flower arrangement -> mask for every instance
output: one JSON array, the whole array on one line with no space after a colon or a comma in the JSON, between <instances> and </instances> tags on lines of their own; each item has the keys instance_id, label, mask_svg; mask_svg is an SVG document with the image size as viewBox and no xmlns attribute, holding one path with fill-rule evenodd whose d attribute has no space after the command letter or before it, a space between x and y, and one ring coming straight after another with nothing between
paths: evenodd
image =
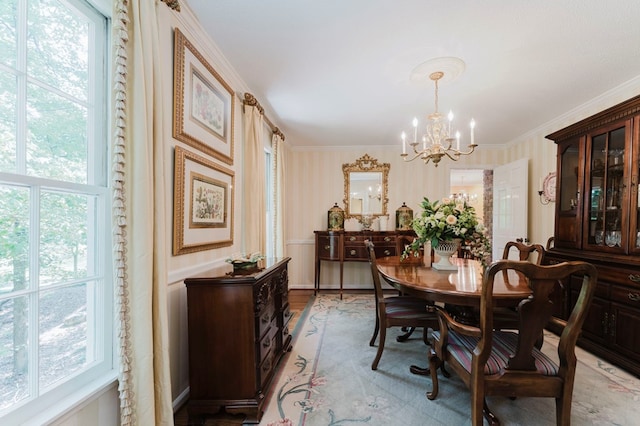
<instances>
[{"instance_id":1,"label":"flower arrangement","mask_svg":"<svg viewBox=\"0 0 640 426\"><path fill-rule=\"evenodd\" d=\"M405 258L411 253L417 253L421 246L430 240L432 247L436 247L440 241L445 241L458 238L462 240L462 244L467 247L473 257L479 260L485 265L491 258L491 246L484 227L478 220L474 207L463 201L459 201L449 198L445 198L431 202L426 196L421 204L423 210L421 214L412 220L412 227L417 235L412 244L407 247L401 256Z\"/></svg>"}]
</instances>

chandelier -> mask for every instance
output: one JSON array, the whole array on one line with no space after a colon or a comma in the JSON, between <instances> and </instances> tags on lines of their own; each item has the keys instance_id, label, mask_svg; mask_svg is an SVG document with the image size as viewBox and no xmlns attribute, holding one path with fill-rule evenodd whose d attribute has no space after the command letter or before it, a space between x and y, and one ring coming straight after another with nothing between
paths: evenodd
<instances>
[{"instance_id":1,"label":"chandelier","mask_svg":"<svg viewBox=\"0 0 640 426\"><path fill-rule=\"evenodd\" d=\"M420 142L418 139L418 122L417 118L413 118L413 140L408 142L405 132L401 133L402 145L402 152L401 157L406 161L412 161L418 158L422 159L426 164L432 161L436 167L444 155L454 161L457 161L461 155L468 155L474 152L477 145L474 142L474 133L475 121L472 119L470 123L470 143L467 151L460 151L460 132L456 132L454 137L451 134L451 124L453 120L453 113L450 111L447 117L448 123L444 123L443 116L438 110L438 82L444 75L442 71L437 71L430 74L429 77L435 84L435 112L427 116L427 123L424 135L423 134ZM413 149L412 157L409 158L407 152L407 143Z\"/></svg>"}]
</instances>

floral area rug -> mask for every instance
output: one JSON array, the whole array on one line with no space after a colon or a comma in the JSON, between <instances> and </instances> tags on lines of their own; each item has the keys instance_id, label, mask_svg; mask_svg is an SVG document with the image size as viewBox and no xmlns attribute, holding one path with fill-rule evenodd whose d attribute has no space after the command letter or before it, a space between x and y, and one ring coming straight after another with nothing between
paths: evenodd
<instances>
[{"instance_id":1,"label":"floral area rug","mask_svg":"<svg viewBox=\"0 0 640 426\"><path fill-rule=\"evenodd\" d=\"M427 349L421 338L421 332L416 332L408 342L398 343L395 338L401 331L396 328L389 329L385 348L377 370L373 371L370 367L378 347L369 347L375 319L373 295L344 295L343 301L336 295L318 295L303 313L295 329L293 349L283 360L268 397L261 425L287 425L326 426L363 424L380 426L469 425L470 393L454 373L449 379L441 377L439 394L437 400L429 401L424 394L431 386L430 378L411 374L408 367L413 364L427 366ZM578 348L577 355L579 360L573 397L572 425L640 425L638 411L640 395L640 380ZM515 400L499 397L490 397L488 404L504 425L555 425L555 401L551 398L519 398ZM555 354L558 337L547 332L543 349L548 354Z\"/></svg>"}]
</instances>

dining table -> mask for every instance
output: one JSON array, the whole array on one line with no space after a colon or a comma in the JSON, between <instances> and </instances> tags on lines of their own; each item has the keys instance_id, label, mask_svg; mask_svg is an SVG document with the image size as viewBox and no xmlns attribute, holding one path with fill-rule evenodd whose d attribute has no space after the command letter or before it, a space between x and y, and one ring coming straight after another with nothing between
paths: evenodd
<instances>
[{"instance_id":1,"label":"dining table","mask_svg":"<svg viewBox=\"0 0 640 426\"><path fill-rule=\"evenodd\" d=\"M386 282L401 292L430 301L464 307L479 307L482 290L483 270L482 264L478 260L459 258L451 258L452 263L458 267L454 270L439 270L425 264L423 258L411 256L403 259L399 256L376 258L377 269ZM494 282L493 294L494 306L503 307L515 307L522 299L527 297L531 294L531 290L526 279L521 274L512 270L508 270L496 275Z\"/></svg>"}]
</instances>

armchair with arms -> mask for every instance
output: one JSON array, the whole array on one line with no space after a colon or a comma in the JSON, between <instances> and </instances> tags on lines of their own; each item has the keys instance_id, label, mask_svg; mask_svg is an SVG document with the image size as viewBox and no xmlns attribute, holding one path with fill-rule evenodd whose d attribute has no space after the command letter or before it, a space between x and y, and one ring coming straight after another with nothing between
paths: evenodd
<instances>
[{"instance_id":1,"label":"armchair with arms","mask_svg":"<svg viewBox=\"0 0 640 426\"><path fill-rule=\"evenodd\" d=\"M443 362L463 379L471 394L471 419L474 426L483 425L483 408L489 423L494 424L495 419L486 407L485 396L500 395L510 397L554 397L556 402L556 424L565 426L570 424L572 396L576 365L575 346L596 288L597 272L593 265L580 261L566 262L550 266L542 266L523 261L499 260L488 267L483 278L483 287L480 304L480 318L479 327L457 322L443 309L437 308L441 330L433 333L434 341L429 354L430 371L433 387L427 394L428 399L435 399L439 391L437 371ZM518 308L519 326L515 331L495 330L493 322L494 302L492 295L494 277L498 274L504 274L505 280L518 279L517 275L528 280L533 294L521 301ZM556 281L569 276L582 278L582 285L577 302L566 322L552 317L552 303L549 298ZM535 342L549 320L564 327L558 345L559 365L536 347Z\"/></svg>"}]
</instances>

